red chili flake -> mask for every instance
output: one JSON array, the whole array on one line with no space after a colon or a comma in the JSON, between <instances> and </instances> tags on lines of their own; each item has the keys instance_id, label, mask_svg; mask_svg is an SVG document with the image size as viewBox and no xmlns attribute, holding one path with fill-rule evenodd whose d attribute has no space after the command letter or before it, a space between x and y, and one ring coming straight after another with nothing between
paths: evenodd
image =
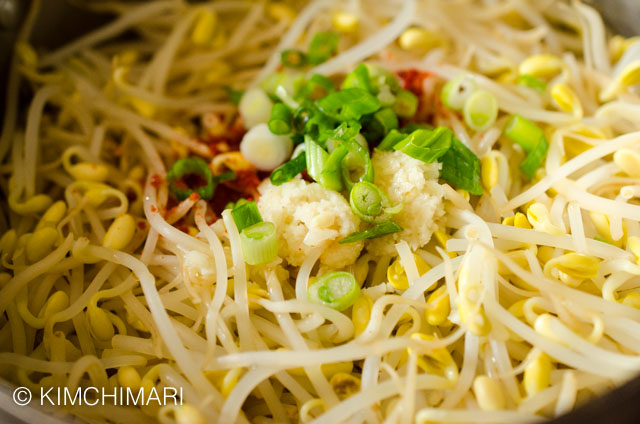
<instances>
[{"instance_id":1,"label":"red chili flake","mask_svg":"<svg viewBox=\"0 0 640 424\"><path fill-rule=\"evenodd\" d=\"M211 134L204 137L201 141L208 145L214 156L219 153L225 153L231 151L239 151L239 145L246 132L246 128L245 128L241 118L237 117L228 127L223 135L213 135Z\"/></svg>"},{"instance_id":2,"label":"red chili flake","mask_svg":"<svg viewBox=\"0 0 640 424\"><path fill-rule=\"evenodd\" d=\"M189 196L189 200L193 202L197 202L201 197L198 192L194 192Z\"/></svg>"},{"instance_id":3,"label":"red chili flake","mask_svg":"<svg viewBox=\"0 0 640 424\"><path fill-rule=\"evenodd\" d=\"M151 205L150 208L151 211L155 213L156 211L157 213L157 207L156 209L155 205Z\"/></svg>"},{"instance_id":4,"label":"red chili flake","mask_svg":"<svg viewBox=\"0 0 640 424\"><path fill-rule=\"evenodd\" d=\"M406 71L400 71L397 76L400 78L403 88L410 91L419 96L423 93L423 81L428 78L434 77L434 73L419 71L415 69L411 69Z\"/></svg>"},{"instance_id":5,"label":"red chili flake","mask_svg":"<svg viewBox=\"0 0 640 424\"><path fill-rule=\"evenodd\" d=\"M161 178L158 174L154 174L151 178L150 182L153 187L158 188L162 183L162 176Z\"/></svg>"},{"instance_id":6,"label":"red chili flake","mask_svg":"<svg viewBox=\"0 0 640 424\"><path fill-rule=\"evenodd\" d=\"M261 180L255 170L243 170L236 172L236 179L228 182L227 186L237 191L249 193L255 192Z\"/></svg>"},{"instance_id":7,"label":"red chili flake","mask_svg":"<svg viewBox=\"0 0 640 424\"><path fill-rule=\"evenodd\" d=\"M142 221L139 221L138 224L138 228L141 230L145 230L146 228L146 222Z\"/></svg>"}]
</instances>

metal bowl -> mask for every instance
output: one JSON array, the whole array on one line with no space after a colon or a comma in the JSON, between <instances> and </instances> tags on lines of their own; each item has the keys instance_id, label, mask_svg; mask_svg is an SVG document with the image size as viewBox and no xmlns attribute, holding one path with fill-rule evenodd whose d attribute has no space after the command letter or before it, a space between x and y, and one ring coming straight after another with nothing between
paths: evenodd
<instances>
[{"instance_id":1,"label":"metal bowl","mask_svg":"<svg viewBox=\"0 0 640 424\"><path fill-rule=\"evenodd\" d=\"M33 45L53 49L108 21L108 16L92 14L80 7L74 5L68 0L46 0L41 2L42 8L32 38ZM640 396L640 377L636 377L625 384L583 405L567 414L547 422L551 424L634 424L640 422L640 404L636 404ZM17 30L32 0L0 0L0 80L4 86L6 79L6 74ZM640 0L586 0L599 10L610 28L617 33L627 36L640 34ZM37 422L41 424L62 424L78 421L70 416L58 416L33 408L21 408L12 403L10 386L0 384L0 423L18 423ZM4 114L4 96L0 96L0 109Z\"/></svg>"}]
</instances>

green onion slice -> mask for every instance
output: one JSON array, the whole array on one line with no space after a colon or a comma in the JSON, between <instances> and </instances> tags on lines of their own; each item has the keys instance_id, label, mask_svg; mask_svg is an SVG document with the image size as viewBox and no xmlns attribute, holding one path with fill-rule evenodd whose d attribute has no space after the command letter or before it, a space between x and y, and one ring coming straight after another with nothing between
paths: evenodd
<instances>
[{"instance_id":1,"label":"green onion slice","mask_svg":"<svg viewBox=\"0 0 640 424\"><path fill-rule=\"evenodd\" d=\"M385 107L374 113L374 119L382 126L384 135L386 135L390 131L398 128L399 124L398 117L394 111L391 108Z\"/></svg>"},{"instance_id":2,"label":"green onion slice","mask_svg":"<svg viewBox=\"0 0 640 424\"><path fill-rule=\"evenodd\" d=\"M376 94L370 78L369 72L366 65L361 63L350 73L346 76L344 82L343 80L342 89L349 88L359 88L363 89L372 94Z\"/></svg>"},{"instance_id":3,"label":"green onion slice","mask_svg":"<svg viewBox=\"0 0 640 424\"><path fill-rule=\"evenodd\" d=\"M351 306L360 294L360 288L354 276L347 272L332 272L321 277L310 285L308 289L308 300L312 303L323 305L339 311L343 311Z\"/></svg>"},{"instance_id":4,"label":"green onion slice","mask_svg":"<svg viewBox=\"0 0 640 424\"><path fill-rule=\"evenodd\" d=\"M316 100L326 96L330 93L335 91L335 86L332 80L324 75L318 74L314 74L306 83L303 88L300 94L301 97L306 97L312 100Z\"/></svg>"},{"instance_id":5,"label":"green onion slice","mask_svg":"<svg viewBox=\"0 0 640 424\"><path fill-rule=\"evenodd\" d=\"M527 157L519 166L521 170L530 180L534 177L537 170L543 163L548 150L549 144L542 129L532 122L519 115L514 115L507 121L504 131L505 135L514 142L522 147L524 151L528 153Z\"/></svg>"},{"instance_id":6,"label":"green onion slice","mask_svg":"<svg viewBox=\"0 0 640 424\"><path fill-rule=\"evenodd\" d=\"M510 117L505 125L504 130L505 135L514 142L521 146L527 153L531 152L536 146L539 140L544 137L544 133L542 129L534 123L519 115L514 115Z\"/></svg>"},{"instance_id":7,"label":"green onion slice","mask_svg":"<svg viewBox=\"0 0 640 424\"><path fill-rule=\"evenodd\" d=\"M336 191L341 191L343 187L342 178L342 167L343 161L349 152L349 142L338 145L328 157L325 163L325 165L321 172L318 182L326 188Z\"/></svg>"},{"instance_id":8,"label":"green onion slice","mask_svg":"<svg viewBox=\"0 0 640 424\"><path fill-rule=\"evenodd\" d=\"M450 109L458 111L461 111L467 99L477 88L475 81L471 75L467 74L463 74L446 83L441 92L441 99L444 105Z\"/></svg>"},{"instance_id":9,"label":"green onion slice","mask_svg":"<svg viewBox=\"0 0 640 424\"><path fill-rule=\"evenodd\" d=\"M255 201L251 201L238 206L237 203L233 210L232 208L231 214L239 232L242 232L244 229L261 222L264 222L258 209Z\"/></svg>"},{"instance_id":10,"label":"green onion slice","mask_svg":"<svg viewBox=\"0 0 640 424\"><path fill-rule=\"evenodd\" d=\"M348 142L349 153L342 160L341 165L342 177L347 189L351 190L354 185L359 182L367 182L372 183L374 179L374 170L370 155L366 148L361 145L355 139ZM355 181L351 180L353 175L358 175L357 180Z\"/></svg>"},{"instance_id":11,"label":"green onion slice","mask_svg":"<svg viewBox=\"0 0 640 424\"><path fill-rule=\"evenodd\" d=\"M283 86L288 93L299 93L305 84L305 78L303 73L296 73L289 71L280 71L272 74L265 78L265 79L259 86L268 94L273 97L277 97L275 93L278 86Z\"/></svg>"},{"instance_id":12,"label":"green onion slice","mask_svg":"<svg viewBox=\"0 0 640 424\"><path fill-rule=\"evenodd\" d=\"M234 171L228 171L221 174L217 175L213 177L213 182L217 184L222 182L234 180L238 177Z\"/></svg>"},{"instance_id":13,"label":"green onion slice","mask_svg":"<svg viewBox=\"0 0 640 424\"><path fill-rule=\"evenodd\" d=\"M426 123L421 123L411 122L400 129L401 132L405 134L409 134L419 129L433 130L435 128L431 125Z\"/></svg>"},{"instance_id":14,"label":"green onion slice","mask_svg":"<svg viewBox=\"0 0 640 424\"><path fill-rule=\"evenodd\" d=\"M408 155L414 158L422 161L426 163L430 163L437 160L448 152L452 144L453 137L453 133L448 127L439 127L432 131L423 129L419 129L407 136L393 147L394 150L399 150Z\"/></svg>"},{"instance_id":15,"label":"green onion slice","mask_svg":"<svg viewBox=\"0 0 640 424\"><path fill-rule=\"evenodd\" d=\"M271 182L275 185L280 185L287 182L300 173L306 169L306 155L303 151L294 158L283 164L279 167L273 171L270 177Z\"/></svg>"},{"instance_id":16,"label":"green onion slice","mask_svg":"<svg viewBox=\"0 0 640 424\"><path fill-rule=\"evenodd\" d=\"M180 201L187 199L193 193L197 193L203 199L210 199L213 195L215 190L216 184L213 179L212 173L207 163L203 159L195 157L189 158L182 158L175 162L167 174L167 178L169 182L169 189L176 199ZM195 188L188 187L185 178L190 175L195 175L205 183Z\"/></svg>"},{"instance_id":17,"label":"green onion slice","mask_svg":"<svg viewBox=\"0 0 640 424\"><path fill-rule=\"evenodd\" d=\"M318 107L329 116L339 121L354 120L358 120L364 115L377 111L381 105L379 100L374 96L365 90L360 88L349 88L336 92L332 93L321 99L317 103Z\"/></svg>"},{"instance_id":18,"label":"green onion slice","mask_svg":"<svg viewBox=\"0 0 640 424\"><path fill-rule=\"evenodd\" d=\"M441 178L470 193L475 195L479 195L483 192L480 180L480 160L471 150L455 137L453 137L451 147L439 160L443 165L440 174Z\"/></svg>"},{"instance_id":19,"label":"green onion slice","mask_svg":"<svg viewBox=\"0 0 640 424\"><path fill-rule=\"evenodd\" d=\"M281 52L281 62L284 67L293 68L299 68L307 64L307 60L306 55L302 51L295 49L288 49Z\"/></svg>"},{"instance_id":20,"label":"green onion slice","mask_svg":"<svg viewBox=\"0 0 640 424\"><path fill-rule=\"evenodd\" d=\"M398 80L395 75L386 69L380 66L372 64L366 64L367 69L369 74L371 83L376 91L376 95L382 85L388 85L393 94L394 93L398 92L401 88L400 84Z\"/></svg>"},{"instance_id":21,"label":"green onion slice","mask_svg":"<svg viewBox=\"0 0 640 424\"><path fill-rule=\"evenodd\" d=\"M329 31L316 33L309 46L309 49L307 55L307 62L313 65L317 65L324 62L331 57L332 54L337 50L339 38L339 34Z\"/></svg>"},{"instance_id":22,"label":"green onion slice","mask_svg":"<svg viewBox=\"0 0 640 424\"><path fill-rule=\"evenodd\" d=\"M341 122L341 124L336 128L334 129L325 129L319 134L318 141L325 142L332 139L337 140L348 141L354 139L359 133L362 127L359 121L352 120Z\"/></svg>"},{"instance_id":23,"label":"green onion slice","mask_svg":"<svg viewBox=\"0 0 640 424\"><path fill-rule=\"evenodd\" d=\"M463 114L465 122L469 127L476 131L484 131L490 128L495 123L498 113L498 105L495 96L491 93L485 90L478 90L471 94L465 102L463 110Z\"/></svg>"},{"instance_id":24,"label":"green onion slice","mask_svg":"<svg viewBox=\"0 0 640 424\"><path fill-rule=\"evenodd\" d=\"M239 198L235 203L233 202L229 202L225 205L224 209L233 209L237 207L239 207L249 202L246 198Z\"/></svg>"},{"instance_id":25,"label":"green onion slice","mask_svg":"<svg viewBox=\"0 0 640 424\"><path fill-rule=\"evenodd\" d=\"M397 130L391 130L385 137L377 147L378 150L385 151L391 151L395 145L406 138L406 134L403 133Z\"/></svg>"},{"instance_id":26,"label":"green onion slice","mask_svg":"<svg viewBox=\"0 0 640 424\"><path fill-rule=\"evenodd\" d=\"M363 181L355 184L351 190L349 198L351 207L354 213L364 221L371 223L383 223L391 220L392 216L397 213L402 209L402 204L391 207L389 197L379 187L372 183Z\"/></svg>"},{"instance_id":27,"label":"green onion slice","mask_svg":"<svg viewBox=\"0 0 640 424\"><path fill-rule=\"evenodd\" d=\"M548 150L549 145L547 140L544 136L540 138L536 146L529 153L526 158L519 166L520 169L530 180L534 178L536 172L540 167L544 161Z\"/></svg>"},{"instance_id":28,"label":"green onion slice","mask_svg":"<svg viewBox=\"0 0 640 424\"><path fill-rule=\"evenodd\" d=\"M273 105L270 119L268 123L269 130L274 134L279 135L285 135L291 133L291 125L292 115L291 110L288 106L283 103L277 103Z\"/></svg>"},{"instance_id":29,"label":"green onion slice","mask_svg":"<svg viewBox=\"0 0 640 424\"><path fill-rule=\"evenodd\" d=\"M335 121L323 113L314 103L307 99L306 99L301 102L299 107L295 110L293 118L294 130L299 133L316 137L324 131L335 127Z\"/></svg>"},{"instance_id":30,"label":"green onion slice","mask_svg":"<svg viewBox=\"0 0 640 424\"><path fill-rule=\"evenodd\" d=\"M403 231L403 228L399 226L399 225L392 221L389 221L384 223L376 225L364 231L360 232L355 232L351 234L339 241L339 244L347 244L356 242L362 240L367 239L371 239L381 237L385 235Z\"/></svg>"},{"instance_id":31,"label":"green onion slice","mask_svg":"<svg viewBox=\"0 0 640 424\"><path fill-rule=\"evenodd\" d=\"M241 244L245 261L250 265L258 265L270 262L276 257L278 250L278 240L276 232L276 228L274 224L270 222L260 222L242 230L240 234Z\"/></svg>"},{"instance_id":32,"label":"green onion slice","mask_svg":"<svg viewBox=\"0 0 640 424\"><path fill-rule=\"evenodd\" d=\"M317 143L311 139L308 135L305 139L306 148L305 152L306 156L307 173L316 181L319 181L322 172L329 157L329 154Z\"/></svg>"},{"instance_id":33,"label":"green onion slice","mask_svg":"<svg viewBox=\"0 0 640 424\"><path fill-rule=\"evenodd\" d=\"M393 110L399 117L404 118L410 118L416 113L418 106L418 100L417 96L410 91L402 89L396 94L396 98L395 102L393 106Z\"/></svg>"}]
</instances>

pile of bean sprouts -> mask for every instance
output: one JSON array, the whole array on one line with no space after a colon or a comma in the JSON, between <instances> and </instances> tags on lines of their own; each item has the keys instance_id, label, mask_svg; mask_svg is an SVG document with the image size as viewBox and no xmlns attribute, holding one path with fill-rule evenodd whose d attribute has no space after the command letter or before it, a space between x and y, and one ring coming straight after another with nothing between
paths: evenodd
<instances>
[{"instance_id":1,"label":"pile of bean sprouts","mask_svg":"<svg viewBox=\"0 0 640 424\"><path fill-rule=\"evenodd\" d=\"M316 0L309 3L235 0L189 3L178 0L100 2L87 6L116 16L111 22L51 52L28 43L40 2L35 0L15 46L0 144L0 185L5 199L0 202L0 375L12 383L39 392L40 387L182 387L183 406L69 406L66 411L91 422L299 422L326 423L527 422L562 414L633 377L640 368L640 101L633 84L622 84L640 70L640 43L610 34L596 11L578 1L532 0ZM396 291L387 282L386 271L393 258L366 253L350 267L370 301L363 331L355 333L357 315L313 304L295 293L304 293L322 250L317 250L297 269L280 260L264 266L245 265L237 229L228 211L212 222L208 203L187 199L171 210L165 172L179 156L215 157L201 131L224 135L239 115L227 92L254 87L279 68L282 49L305 46L316 32L333 29L335 13L349 13L359 24L341 36L338 54L307 73L346 74L363 60L397 72L413 70L426 74L423 101L436 98L440 85L466 72L496 97L501 114L492 128L478 133L468 129L458 115L433 106L433 123L452 128L456 136L481 158L505 157L497 183L472 200L444 183L446 216L438 225L448 240L435 240L414 252L402 241L395 247L410 284L407 290ZM545 163L532 182L517 172L523 153L501 133L508 114L519 114L543 127L551 144ZM568 106L516 83L519 66L530 57L539 55L562 65L547 85L561 84L574 94ZM451 311L443 325L429 325L424 318L430 292L444 286ZM435 38L427 49L403 49L397 39L412 26ZM192 40L193 28L207 11L216 17L205 45ZM460 315L461 309L491 323L487 334L474 331ZM431 268L420 277L413 254L419 255ZM513 225L517 213L527 215L529 226ZM540 390L525 390L527 377L540 384ZM333 377L340 373L348 375L346 387ZM127 230L108 234L116 221ZM583 261L572 267L575 252ZM133 220L117 220L127 213Z\"/></svg>"}]
</instances>

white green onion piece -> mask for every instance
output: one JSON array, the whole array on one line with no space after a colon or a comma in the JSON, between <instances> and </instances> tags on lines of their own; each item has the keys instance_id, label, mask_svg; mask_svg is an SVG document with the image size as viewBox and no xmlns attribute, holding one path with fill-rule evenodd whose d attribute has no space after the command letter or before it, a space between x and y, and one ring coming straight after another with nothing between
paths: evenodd
<instances>
[{"instance_id":1,"label":"white green onion piece","mask_svg":"<svg viewBox=\"0 0 640 424\"><path fill-rule=\"evenodd\" d=\"M246 91L242 97L238 106L240 114L242 117L246 128L252 128L259 124L268 122L270 118L273 104L266 92L260 88L253 88Z\"/></svg>"},{"instance_id":2,"label":"white green onion piece","mask_svg":"<svg viewBox=\"0 0 640 424\"><path fill-rule=\"evenodd\" d=\"M260 222L244 229L240 234L241 244L245 261L250 265L260 265L270 262L276 257L278 250L278 240L275 225L270 222Z\"/></svg>"},{"instance_id":3,"label":"white green onion piece","mask_svg":"<svg viewBox=\"0 0 640 424\"><path fill-rule=\"evenodd\" d=\"M457 111L461 111L463 108L466 101L469 97L477 88L475 81L471 75L467 74L463 74L446 83L441 92L441 98L444 105L448 108Z\"/></svg>"},{"instance_id":4,"label":"white green onion piece","mask_svg":"<svg viewBox=\"0 0 640 424\"><path fill-rule=\"evenodd\" d=\"M289 136L272 134L266 123L261 123L250 129L244 136L240 145L240 150L243 156L257 168L264 171L271 171L275 169L291 157L293 146L293 142Z\"/></svg>"},{"instance_id":5,"label":"white green onion piece","mask_svg":"<svg viewBox=\"0 0 640 424\"><path fill-rule=\"evenodd\" d=\"M478 90L469 96L464 105L463 114L465 122L469 127L476 131L484 131L490 128L495 123L498 113L498 105L495 96L491 93L485 90Z\"/></svg>"}]
</instances>

